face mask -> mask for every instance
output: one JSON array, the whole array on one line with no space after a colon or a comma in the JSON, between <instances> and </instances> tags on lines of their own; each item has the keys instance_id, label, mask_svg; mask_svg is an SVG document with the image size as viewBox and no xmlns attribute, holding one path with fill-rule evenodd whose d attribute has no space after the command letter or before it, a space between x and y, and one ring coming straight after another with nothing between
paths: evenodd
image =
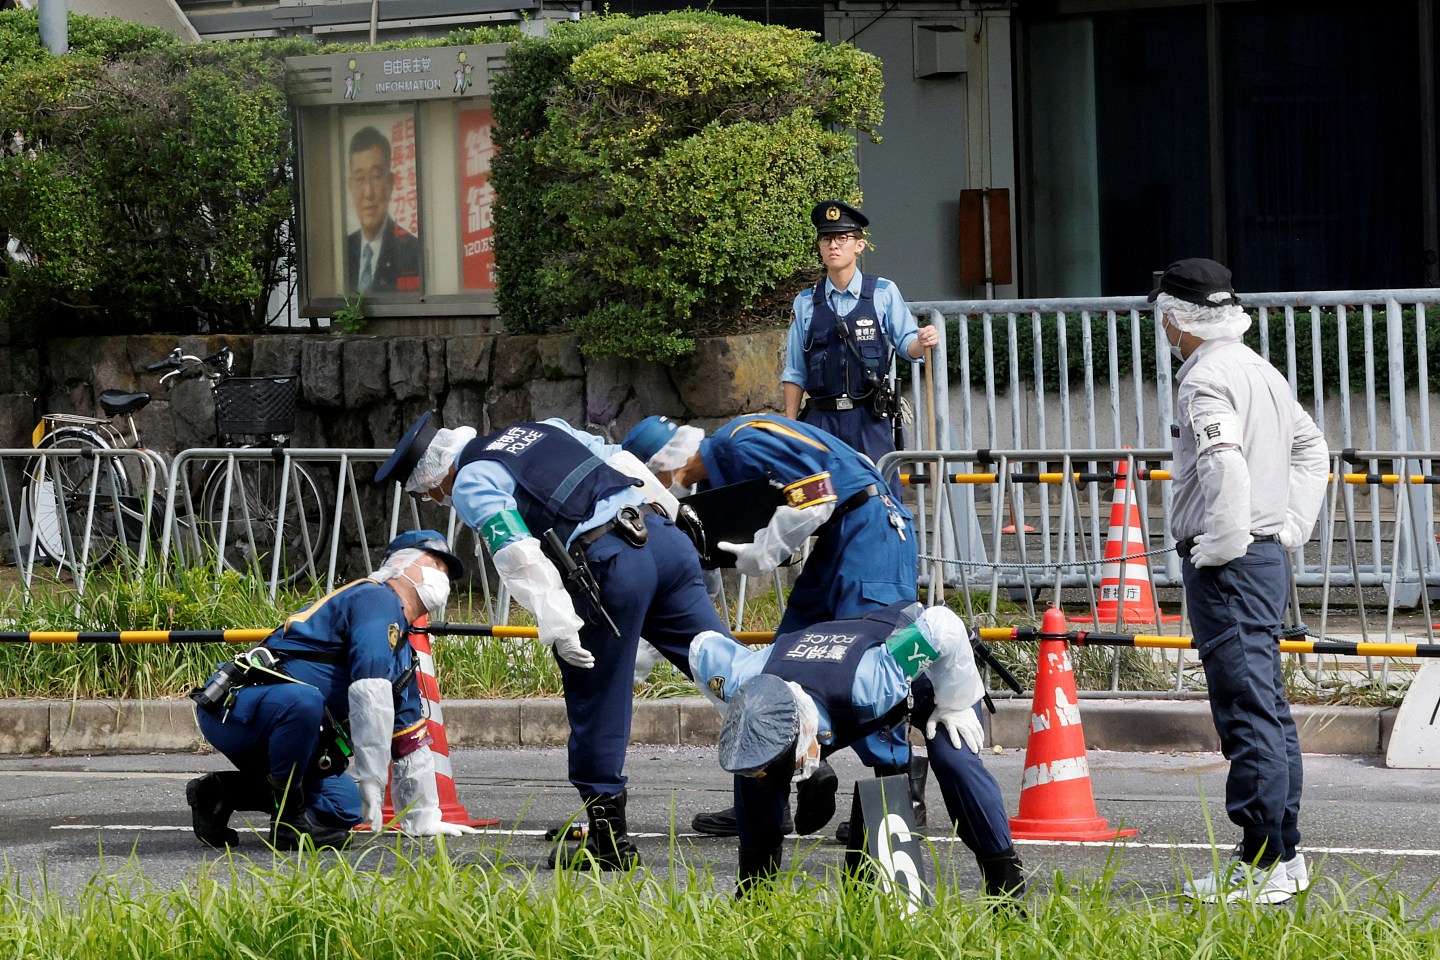
<instances>
[{"instance_id":1,"label":"face mask","mask_svg":"<svg viewBox=\"0 0 1440 960\"><path fill-rule=\"evenodd\" d=\"M1169 350L1173 358L1178 362L1184 363L1185 358L1183 355L1179 344L1170 340L1169 333L1171 323L1167 321L1163 326Z\"/></svg>"},{"instance_id":2,"label":"face mask","mask_svg":"<svg viewBox=\"0 0 1440 960\"><path fill-rule=\"evenodd\" d=\"M429 566L421 567L422 575L421 581L417 583L407 575L401 575L415 587L417 594L431 620L440 620L444 615L450 591L450 582L447 576L439 570Z\"/></svg>"}]
</instances>

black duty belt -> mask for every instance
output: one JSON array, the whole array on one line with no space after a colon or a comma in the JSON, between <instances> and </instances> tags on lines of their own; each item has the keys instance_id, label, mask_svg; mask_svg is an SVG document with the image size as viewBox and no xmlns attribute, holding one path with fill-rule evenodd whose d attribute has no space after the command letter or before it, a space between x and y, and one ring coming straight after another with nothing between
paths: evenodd
<instances>
[{"instance_id":1,"label":"black duty belt","mask_svg":"<svg viewBox=\"0 0 1440 960\"><path fill-rule=\"evenodd\" d=\"M880 494L882 490L873 483L849 497L839 505L838 512L845 513L860 507L871 498Z\"/></svg>"},{"instance_id":2,"label":"black duty belt","mask_svg":"<svg viewBox=\"0 0 1440 960\"><path fill-rule=\"evenodd\" d=\"M842 396L833 398L817 399L812 397L807 399L807 404L816 409L828 411L849 410L862 406L868 401L868 396L863 398L855 398L847 396Z\"/></svg>"},{"instance_id":3,"label":"black duty belt","mask_svg":"<svg viewBox=\"0 0 1440 960\"><path fill-rule=\"evenodd\" d=\"M668 518L666 511L657 504L647 502L637 506L629 505L622 507L616 518L611 520L576 537L572 546L572 551L577 548L582 551L598 540L617 529L621 524L620 515L627 510L635 511L643 524L644 516L652 514Z\"/></svg>"},{"instance_id":4,"label":"black duty belt","mask_svg":"<svg viewBox=\"0 0 1440 960\"><path fill-rule=\"evenodd\" d=\"M1195 547L1197 538L1191 537L1176 541L1176 552L1182 558L1188 557ZM1253 543L1264 543L1279 542L1279 536L1275 534L1252 534Z\"/></svg>"}]
</instances>

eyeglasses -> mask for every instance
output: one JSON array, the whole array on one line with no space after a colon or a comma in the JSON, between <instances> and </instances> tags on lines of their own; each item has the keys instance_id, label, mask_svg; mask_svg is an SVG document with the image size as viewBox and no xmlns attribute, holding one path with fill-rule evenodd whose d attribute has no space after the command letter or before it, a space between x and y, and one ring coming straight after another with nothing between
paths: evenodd
<instances>
[{"instance_id":1,"label":"eyeglasses","mask_svg":"<svg viewBox=\"0 0 1440 960\"><path fill-rule=\"evenodd\" d=\"M847 233L829 234L819 236L817 241L820 246L840 246L858 238L855 234Z\"/></svg>"}]
</instances>

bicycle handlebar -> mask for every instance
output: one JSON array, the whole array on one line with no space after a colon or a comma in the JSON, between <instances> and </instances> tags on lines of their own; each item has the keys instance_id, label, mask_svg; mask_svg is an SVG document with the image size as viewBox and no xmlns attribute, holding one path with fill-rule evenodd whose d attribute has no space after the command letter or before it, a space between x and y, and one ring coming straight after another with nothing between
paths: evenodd
<instances>
[{"instance_id":1,"label":"bicycle handlebar","mask_svg":"<svg viewBox=\"0 0 1440 960\"><path fill-rule=\"evenodd\" d=\"M172 378L185 372L188 366L209 368L216 373L207 375L218 378L229 375L233 367L233 354L228 346L223 346L216 353L204 358L183 353L180 347L175 347L165 359L148 364L145 369L151 372L169 370L159 381L163 386Z\"/></svg>"}]
</instances>

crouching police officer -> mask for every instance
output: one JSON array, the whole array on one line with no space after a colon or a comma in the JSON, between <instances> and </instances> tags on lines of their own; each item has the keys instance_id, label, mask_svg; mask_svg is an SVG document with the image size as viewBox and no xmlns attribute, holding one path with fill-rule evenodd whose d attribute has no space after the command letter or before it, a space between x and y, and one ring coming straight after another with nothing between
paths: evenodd
<instances>
[{"instance_id":1,"label":"crouching police officer","mask_svg":"<svg viewBox=\"0 0 1440 960\"><path fill-rule=\"evenodd\" d=\"M390 543L379 571L341 587L293 615L260 646L222 665L204 687L193 691L201 734L237 768L190 780L186 792L196 838L213 848L237 844L238 835L227 823L233 810L271 811L271 842L279 849L295 849L306 836L316 846L342 846L355 825L366 821L377 833L382 827L382 804L392 759L395 808L404 813L400 829L415 835L458 834L473 830L441 820L428 734L407 630L420 616L442 617L452 582L465 570L440 533L425 530L405 532ZM349 765L354 779L340 776Z\"/></svg>"},{"instance_id":2,"label":"crouching police officer","mask_svg":"<svg viewBox=\"0 0 1440 960\"><path fill-rule=\"evenodd\" d=\"M448 503L488 546L497 571L511 596L534 615L540 640L552 647L560 671L570 727L569 776L586 808L590 827L580 849L552 851L550 865L627 869L639 863L639 854L628 835L624 763L630 735L635 657L640 632L688 676L687 648L697 632L726 630L707 594L694 546L669 518L679 510L673 498L632 454L556 419L515 424L478 439L473 428L435 429L427 413L414 423L376 476L376 483L401 482L409 493Z\"/></svg>"},{"instance_id":3,"label":"crouching police officer","mask_svg":"<svg viewBox=\"0 0 1440 960\"><path fill-rule=\"evenodd\" d=\"M979 757L984 738L979 713L983 690L966 627L948 608L899 603L858 618L826 622L778 636L772 646L754 651L723 635L697 635L690 653L694 680L725 714L718 745L721 766L732 773L739 832L739 894L776 873L781 863L782 823L792 780L799 780L796 820L812 815L814 807L834 804L834 780L818 789L805 786L825 756L908 719L924 730L930 765L960 839L976 856L987 895L1021 897L1025 887L1021 861L1014 849L999 787Z\"/></svg>"}]
</instances>

